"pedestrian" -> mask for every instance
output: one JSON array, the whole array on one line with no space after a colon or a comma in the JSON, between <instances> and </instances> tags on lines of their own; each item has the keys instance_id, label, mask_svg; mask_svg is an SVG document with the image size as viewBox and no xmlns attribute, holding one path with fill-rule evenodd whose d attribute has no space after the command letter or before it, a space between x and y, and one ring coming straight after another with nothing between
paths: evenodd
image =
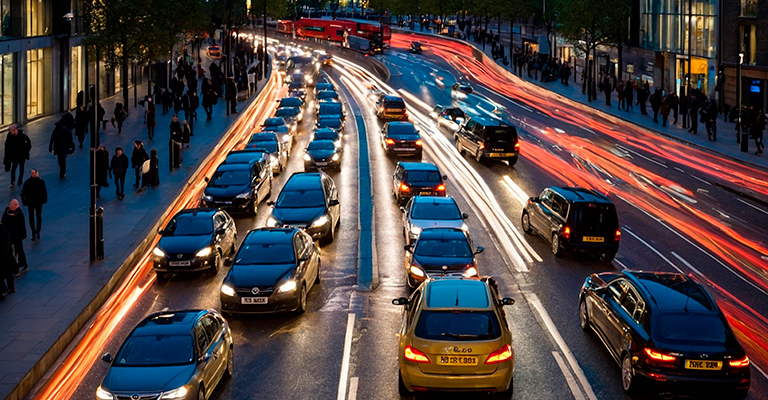
<instances>
[{"instance_id":1,"label":"pedestrian","mask_svg":"<svg viewBox=\"0 0 768 400\"><path fill-rule=\"evenodd\" d=\"M669 101L670 105L673 115L673 125L676 125L678 121L678 116L680 103L680 99L674 90L669 95Z\"/></svg>"},{"instance_id":2,"label":"pedestrian","mask_svg":"<svg viewBox=\"0 0 768 400\"><path fill-rule=\"evenodd\" d=\"M762 154L764 149L763 138L764 132L768 119L762 109L759 109L755 121L750 128L750 136L754 139L757 150L755 154Z\"/></svg>"},{"instance_id":3,"label":"pedestrian","mask_svg":"<svg viewBox=\"0 0 768 400\"><path fill-rule=\"evenodd\" d=\"M658 116L662 100L662 92L661 88L657 88L654 92L650 97L650 102L653 113L653 121L658 124Z\"/></svg>"},{"instance_id":4,"label":"pedestrian","mask_svg":"<svg viewBox=\"0 0 768 400\"><path fill-rule=\"evenodd\" d=\"M688 132L696 135L698 131L699 115L699 110L701 103L697 95L697 90L691 90L689 98L689 108L688 108L690 120L690 127Z\"/></svg>"},{"instance_id":5,"label":"pedestrian","mask_svg":"<svg viewBox=\"0 0 768 400\"><path fill-rule=\"evenodd\" d=\"M154 102L151 97L146 100L146 107L145 114L149 140L152 141L154 136L154 133L156 125L156 107Z\"/></svg>"},{"instance_id":6,"label":"pedestrian","mask_svg":"<svg viewBox=\"0 0 768 400\"><path fill-rule=\"evenodd\" d=\"M182 94L180 101L181 105L181 109L184 113L184 117L187 121L190 117L190 98L189 91L187 91L183 96Z\"/></svg>"},{"instance_id":7,"label":"pedestrian","mask_svg":"<svg viewBox=\"0 0 768 400\"><path fill-rule=\"evenodd\" d=\"M660 107L660 111L662 118L662 127L666 127L667 125L668 118L671 110L671 106L669 102L669 96L664 96L661 102Z\"/></svg>"},{"instance_id":8,"label":"pedestrian","mask_svg":"<svg viewBox=\"0 0 768 400\"><path fill-rule=\"evenodd\" d=\"M97 115L98 120L97 124L100 123L102 124L102 130L105 130L108 121L105 119L106 113L106 112L102 105L100 103L98 104ZM95 129L91 131L95 133Z\"/></svg>"},{"instance_id":9,"label":"pedestrian","mask_svg":"<svg viewBox=\"0 0 768 400\"><path fill-rule=\"evenodd\" d=\"M141 140L134 140L134 147L131 156L131 165L135 172L135 183L133 187L138 189L141 182L142 173L142 169L145 162L149 160L149 156L147 153Z\"/></svg>"},{"instance_id":10,"label":"pedestrian","mask_svg":"<svg viewBox=\"0 0 768 400\"><path fill-rule=\"evenodd\" d=\"M79 147L82 148L86 133L87 134L90 117L88 113L88 109L84 106L79 106L76 111L75 118L75 133L77 137L79 143Z\"/></svg>"},{"instance_id":11,"label":"pedestrian","mask_svg":"<svg viewBox=\"0 0 768 400\"><path fill-rule=\"evenodd\" d=\"M5 300L5 296L16 292L14 282L15 261L10 250L10 233L0 222L0 301Z\"/></svg>"},{"instance_id":12,"label":"pedestrian","mask_svg":"<svg viewBox=\"0 0 768 400\"><path fill-rule=\"evenodd\" d=\"M125 197L124 190L126 174L129 164L128 157L123 152L122 148L118 146L115 150L115 154L112 158L110 165L110 168L114 176L114 180L116 185L116 195L119 200L121 200Z\"/></svg>"},{"instance_id":13,"label":"pedestrian","mask_svg":"<svg viewBox=\"0 0 768 400\"><path fill-rule=\"evenodd\" d=\"M73 131L76 127L76 123L75 118L72 114L71 111L67 109L64 114L60 119L60 121L65 128L71 131Z\"/></svg>"},{"instance_id":14,"label":"pedestrian","mask_svg":"<svg viewBox=\"0 0 768 400\"><path fill-rule=\"evenodd\" d=\"M613 88L610 77L606 74L603 78L603 88L605 95L606 100L606 104L607 106L611 106L611 94L613 90Z\"/></svg>"},{"instance_id":15,"label":"pedestrian","mask_svg":"<svg viewBox=\"0 0 768 400\"><path fill-rule=\"evenodd\" d=\"M631 81L627 81L624 86L623 90L625 102L625 110L628 112L633 112L634 92L634 85Z\"/></svg>"},{"instance_id":16,"label":"pedestrian","mask_svg":"<svg viewBox=\"0 0 768 400\"><path fill-rule=\"evenodd\" d=\"M104 144L100 144L95 153L95 179L97 198L100 198L100 191L102 187L109 187L108 178L111 174L109 168L109 152Z\"/></svg>"},{"instance_id":17,"label":"pedestrian","mask_svg":"<svg viewBox=\"0 0 768 400\"><path fill-rule=\"evenodd\" d=\"M648 82L646 82L640 86L637 91L637 103L640 107L641 115L648 115L647 108L647 102L650 95L650 88Z\"/></svg>"},{"instance_id":18,"label":"pedestrian","mask_svg":"<svg viewBox=\"0 0 768 400\"><path fill-rule=\"evenodd\" d=\"M231 114L237 114L236 106L237 104L237 88L235 84L234 80L231 76L227 81L226 86L226 101L229 108Z\"/></svg>"},{"instance_id":19,"label":"pedestrian","mask_svg":"<svg viewBox=\"0 0 768 400\"><path fill-rule=\"evenodd\" d=\"M74 144L71 132L59 122L55 122L55 126L49 144L49 152L53 154L57 157L59 168L59 175L61 179L66 178L66 159L68 155L73 153L75 149L75 144Z\"/></svg>"},{"instance_id":20,"label":"pedestrian","mask_svg":"<svg viewBox=\"0 0 768 400\"><path fill-rule=\"evenodd\" d=\"M182 123L182 143L186 145L187 148L189 148L190 139L193 134L187 120L185 118Z\"/></svg>"},{"instance_id":21,"label":"pedestrian","mask_svg":"<svg viewBox=\"0 0 768 400\"><path fill-rule=\"evenodd\" d=\"M18 128L16 124L9 125L9 131L6 138L4 150L4 164L6 172L11 171L11 180L10 187L13 188L17 180L19 187L22 183L22 179L24 172L24 167L26 160L29 160L31 145L31 140L22 130ZM18 178L16 178L16 170L19 169Z\"/></svg>"},{"instance_id":22,"label":"pedestrian","mask_svg":"<svg viewBox=\"0 0 768 400\"><path fill-rule=\"evenodd\" d=\"M171 124L170 125L170 131L169 146L173 157L172 161L172 165L175 167L181 165L182 160L181 155L181 151L183 139L183 129L177 115L173 115Z\"/></svg>"},{"instance_id":23,"label":"pedestrian","mask_svg":"<svg viewBox=\"0 0 768 400\"><path fill-rule=\"evenodd\" d=\"M127 111L123 104L119 102L115 104L115 108L113 113L113 117L111 119L112 126L115 127L115 122L117 122L118 134L121 134L122 128L123 123L128 116Z\"/></svg>"},{"instance_id":24,"label":"pedestrian","mask_svg":"<svg viewBox=\"0 0 768 400\"><path fill-rule=\"evenodd\" d=\"M212 119L212 109L213 105L217 104L218 100L215 91L211 85L203 94L202 105L206 113L208 122Z\"/></svg>"},{"instance_id":25,"label":"pedestrian","mask_svg":"<svg viewBox=\"0 0 768 400\"><path fill-rule=\"evenodd\" d=\"M162 105L163 115L165 115L171 107L173 103L173 95L169 89L164 89L163 92L162 101Z\"/></svg>"},{"instance_id":26,"label":"pedestrian","mask_svg":"<svg viewBox=\"0 0 768 400\"><path fill-rule=\"evenodd\" d=\"M23 246L23 240L27 238L26 223L22 209L19 206L19 201L16 199L12 199L2 216L2 224L8 231L10 235L10 242L12 254L15 260L14 273L17 277L19 273L28 269L27 261Z\"/></svg>"},{"instance_id":27,"label":"pedestrian","mask_svg":"<svg viewBox=\"0 0 768 400\"><path fill-rule=\"evenodd\" d=\"M199 108L200 104L200 99L196 91L191 91L189 99L190 99L190 122L192 126L193 122L197 120L197 111L195 111Z\"/></svg>"},{"instance_id":28,"label":"pedestrian","mask_svg":"<svg viewBox=\"0 0 768 400\"><path fill-rule=\"evenodd\" d=\"M31 240L40 239L40 233L42 222L42 207L47 201L47 192L44 180L40 178L39 173L35 168L30 171L30 177L24 183L21 193L21 198L22 204L26 206L28 210L28 215L29 223L32 234Z\"/></svg>"},{"instance_id":29,"label":"pedestrian","mask_svg":"<svg viewBox=\"0 0 768 400\"><path fill-rule=\"evenodd\" d=\"M708 136L708 140L712 141L716 141L717 127L716 125L718 113L717 105L714 100L710 100L703 104L700 110L701 119L705 124L706 129Z\"/></svg>"}]
</instances>

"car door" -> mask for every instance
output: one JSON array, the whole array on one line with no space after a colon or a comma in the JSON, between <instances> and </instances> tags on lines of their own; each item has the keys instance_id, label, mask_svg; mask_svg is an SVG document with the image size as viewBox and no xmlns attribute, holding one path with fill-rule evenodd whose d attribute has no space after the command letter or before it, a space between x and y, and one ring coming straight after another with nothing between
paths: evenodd
<instances>
[{"instance_id":1,"label":"car door","mask_svg":"<svg viewBox=\"0 0 768 400\"><path fill-rule=\"evenodd\" d=\"M402 214L403 224L405 236L406 244L408 244L409 240L409 235L411 228L411 212L414 201L412 197L402 209Z\"/></svg>"},{"instance_id":2,"label":"car door","mask_svg":"<svg viewBox=\"0 0 768 400\"><path fill-rule=\"evenodd\" d=\"M546 218L547 216L548 228L547 233L559 232L560 228L564 223L568 208L568 202L559 193L553 193L551 205L549 209L550 213L545 213Z\"/></svg>"},{"instance_id":3,"label":"car door","mask_svg":"<svg viewBox=\"0 0 768 400\"><path fill-rule=\"evenodd\" d=\"M340 204L338 200L338 192L334 182L331 177L326 177L327 183L328 204L331 204L331 202L336 203L336 204L328 206L331 216L331 222L335 224L339 222L340 218Z\"/></svg>"},{"instance_id":4,"label":"car door","mask_svg":"<svg viewBox=\"0 0 768 400\"><path fill-rule=\"evenodd\" d=\"M606 303L606 317L605 336L611 351L617 358L621 353L622 341L627 329L627 320L634 312L634 308L636 303L636 299L628 288L627 282L623 279L619 279L616 283L620 286L622 293L618 301L615 297L611 297Z\"/></svg>"},{"instance_id":5,"label":"car door","mask_svg":"<svg viewBox=\"0 0 768 400\"><path fill-rule=\"evenodd\" d=\"M297 233L293 238L293 245L297 262L297 267L295 276L297 283L300 287L301 282L307 282L308 287L307 288L309 291L309 286L313 283L308 281L309 275L307 272L308 260L302 260L307 254L307 247L302 237L301 233L297 232Z\"/></svg>"},{"instance_id":6,"label":"car door","mask_svg":"<svg viewBox=\"0 0 768 400\"><path fill-rule=\"evenodd\" d=\"M214 214L213 219L214 233L213 237L214 251L217 247L219 248L226 249L227 243L227 239L225 222L222 214L218 212ZM220 233L223 229L226 232Z\"/></svg>"},{"instance_id":7,"label":"car door","mask_svg":"<svg viewBox=\"0 0 768 400\"><path fill-rule=\"evenodd\" d=\"M205 330L202 326L202 319L197 321L194 330L198 353L198 376L204 383L206 385L211 382L215 372L215 361L212 354L209 339Z\"/></svg>"},{"instance_id":8,"label":"car door","mask_svg":"<svg viewBox=\"0 0 768 400\"><path fill-rule=\"evenodd\" d=\"M226 366L228 353L229 349L226 348L225 340L220 323L212 315L206 315L201 320L202 326L205 331L209 341L209 349L213 361L211 378L208 382L208 390L212 391L215 386L214 384L220 380L224 373Z\"/></svg>"},{"instance_id":9,"label":"car door","mask_svg":"<svg viewBox=\"0 0 768 400\"><path fill-rule=\"evenodd\" d=\"M464 126L459 129L457 137L459 144L461 148L471 152L472 150L470 146L471 136L471 130L475 128L476 122L472 120L468 120L470 121L465 122Z\"/></svg>"},{"instance_id":10,"label":"car door","mask_svg":"<svg viewBox=\"0 0 768 400\"><path fill-rule=\"evenodd\" d=\"M393 174L393 183L392 187L393 191L393 194L397 195L399 191L399 187L404 177L404 170L400 164L398 163L395 168L395 170Z\"/></svg>"},{"instance_id":11,"label":"car door","mask_svg":"<svg viewBox=\"0 0 768 400\"><path fill-rule=\"evenodd\" d=\"M405 337L409 337L409 334L413 329L417 321L418 311L420 305L422 293L422 289L416 289L411 295L405 309L403 321L401 328L401 332Z\"/></svg>"},{"instance_id":12,"label":"car door","mask_svg":"<svg viewBox=\"0 0 768 400\"><path fill-rule=\"evenodd\" d=\"M222 247L227 251L232 251L227 255L232 256L237 245L236 240L236 227L233 220L227 213L221 212L220 214L223 221L224 221L223 225L226 232L225 233L226 247Z\"/></svg>"},{"instance_id":13,"label":"car door","mask_svg":"<svg viewBox=\"0 0 768 400\"><path fill-rule=\"evenodd\" d=\"M263 166L261 162L256 162L251 165L251 174L254 188L254 202L257 204L261 202L266 196L268 191L268 186L269 182L265 179Z\"/></svg>"},{"instance_id":14,"label":"car door","mask_svg":"<svg viewBox=\"0 0 768 400\"><path fill-rule=\"evenodd\" d=\"M388 123L385 123L381 130L380 135L380 139L383 149L385 150L387 149L386 140L388 133Z\"/></svg>"},{"instance_id":15,"label":"car door","mask_svg":"<svg viewBox=\"0 0 768 400\"><path fill-rule=\"evenodd\" d=\"M308 279L310 287L313 286L316 281L316 278L319 276L320 260L315 244L311 237L302 231L302 238L306 251L305 255L309 256L308 261L308 265L307 269Z\"/></svg>"}]
</instances>

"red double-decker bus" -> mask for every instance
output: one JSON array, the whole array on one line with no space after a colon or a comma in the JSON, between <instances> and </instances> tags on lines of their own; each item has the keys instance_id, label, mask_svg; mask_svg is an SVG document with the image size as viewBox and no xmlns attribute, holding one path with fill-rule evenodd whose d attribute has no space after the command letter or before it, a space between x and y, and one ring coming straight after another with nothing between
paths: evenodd
<instances>
[{"instance_id":1,"label":"red double-decker bus","mask_svg":"<svg viewBox=\"0 0 768 400\"><path fill-rule=\"evenodd\" d=\"M303 18L295 21L283 20L278 21L278 31L284 33L291 33L295 32L297 36L318 38L336 42L344 42L344 32L346 31L348 35L358 36L369 40L379 47L384 48L388 48L391 40L391 28L387 25L372 24L349 20L335 20L307 18Z\"/></svg>"}]
</instances>

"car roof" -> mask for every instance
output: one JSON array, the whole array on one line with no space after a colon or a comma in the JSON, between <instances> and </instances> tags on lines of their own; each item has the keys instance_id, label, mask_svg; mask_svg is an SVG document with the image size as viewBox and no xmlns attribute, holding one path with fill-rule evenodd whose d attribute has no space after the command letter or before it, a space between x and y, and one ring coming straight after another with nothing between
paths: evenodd
<instances>
[{"instance_id":1,"label":"car roof","mask_svg":"<svg viewBox=\"0 0 768 400\"><path fill-rule=\"evenodd\" d=\"M295 103L298 104L303 104L303 102L301 99L294 97L286 97L280 99L280 103L287 104Z\"/></svg>"},{"instance_id":2,"label":"car roof","mask_svg":"<svg viewBox=\"0 0 768 400\"><path fill-rule=\"evenodd\" d=\"M218 211L214 208L198 207L199 208L194 208L184 209L177 212L174 216L174 218L178 216L191 214L196 217L197 215L211 217Z\"/></svg>"},{"instance_id":3,"label":"car roof","mask_svg":"<svg viewBox=\"0 0 768 400\"><path fill-rule=\"evenodd\" d=\"M193 329L197 320L208 311L205 310L181 310L177 311L163 311L151 314L140 322L131 336L173 335L190 335L191 330Z\"/></svg>"},{"instance_id":4,"label":"car roof","mask_svg":"<svg viewBox=\"0 0 768 400\"><path fill-rule=\"evenodd\" d=\"M427 228L423 229L420 235L418 240L427 239L454 239L458 238L465 239L467 238L465 231L459 228L446 228L442 227L440 228Z\"/></svg>"},{"instance_id":5,"label":"car roof","mask_svg":"<svg viewBox=\"0 0 768 400\"><path fill-rule=\"evenodd\" d=\"M266 124L268 122L266 121L273 122L280 122L280 124L284 124L285 122L285 120L281 117L272 117L265 119L264 123Z\"/></svg>"},{"instance_id":6,"label":"car roof","mask_svg":"<svg viewBox=\"0 0 768 400\"><path fill-rule=\"evenodd\" d=\"M471 120L484 126L507 126L515 129L514 125L502 120L475 116L471 116Z\"/></svg>"},{"instance_id":7,"label":"car roof","mask_svg":"<svg viewBox=\"0 0 768 400\"><path fill-rule=\"evenodd\" d=\"M322 172L295 172L291 176L285 184L282 190L299 190L311 187L322 187L321 182Z\"/></svg>"},{"instance_id":8,"label":"car roof","mask_svg":"<svg viewBox=\"0 0 768 400\"><path fill-rule=\"evenodd\" d=\"M296 113L300 112L298 106L285 106L277 108L276 113L281 111L285 111L287 110Z\"/></svg>"},{"instance_id":9,"label":"car roof","mask_svg":"<svg viewBox=\"0 0 768 400\"><path fill-rule=\"evenodd\" d=\"M413 204L422 204L426 203L437 204L446 204L457 205L456 201L450 196L443 197L441 196L422 196L418 195L412 197Z\"/></svg>"},{"instance_id":10,"label":"car roof","mask_svg":"<svg viewBox=\"0 0 768 400\"><path fill-rule=\"evenodd\" d=\"M402 98L397 96L391 95L385 95L382 99L382 101L398 101L402 102L403 100Z\"/></svg>"},{"instance_id":11,"label":"car roof","mask_svg":"<svg viewBox=\"0 0 768 400\"><path fill-rule=\"evenodd\" d=\"M444 279L428 281L425 287L425 293L424 300L426 309L442 308L459 309L487 309L492 308L492 305L487 287L487 283L478 279L460 279L442 278Z\"/></svg>"},{"instance_id":12,"label":"car roof","mask_svg":"<svg viewBox=\"0 0 768 400\"><path fill-rule=\"evenodd\" d=\"M651 306L660 311L682 311L718 314L718 308L715 302L700 284L680 273L664 272L624 271L624 275L640 289L644 291L646 296L653 300Z\"/></svg>"},{"instance_id":13,"label":"car roof","mask_svg":"<svg viewBox=\"0 0 768 400\"><path fill-rule=\"evenodd\" d=\"M605 196L591 189L575 187L557 187L553 186L549 188L562 196L568 201L572 203L584 202L593 203L597 203L612 204L611 200Z\"/></svg>"},{"instance_id":14,"label":"car roof","mask_svg":"<svg viewBox=\"0 0 768 400\"><path fill-rule=\"evenodd\" d=\"M434 164L425 162L397 162L401 167L407 170L418 170L435 171L439 171L437 167Z\"/></svg>"},{"instance_id":15,"label":"car roof","mask_svg":"<svg viewBox=\"0 0 768 400\"><path fill-rule=\"evenodd\" d=\"M264 153L256 151L241 151L236 153L230 152L224 160L224 164L249 164L256 163L263 159L264 159Z\"/></svg>"},{"instance_id":16,"label":"car roof","mask_svg":"<svg viewBox=\"0 0 768 400\"><path fill-rule=\"evenodd\" d=\"M249 244L268 243L291 243L294 235L298 230L297 228L277 228L263 227L261 228L254 229L248 232L241 246Z\"/></svg>"}]
</instances>

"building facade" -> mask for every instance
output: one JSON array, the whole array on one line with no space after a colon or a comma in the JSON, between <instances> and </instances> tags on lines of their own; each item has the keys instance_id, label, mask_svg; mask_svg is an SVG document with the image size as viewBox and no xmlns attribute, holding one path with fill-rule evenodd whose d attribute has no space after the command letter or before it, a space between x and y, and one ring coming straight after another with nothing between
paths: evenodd
<instances>
[{"instance_id":1,"label":"building facade","mask_svg":"<svg viewBox=\"0 0 768 400\"><path fill-rule=\"evenodd\" d=\"M743 105L765 110L768 103L768 97L766 93L768 89L768 2L755 0L724 0L721 9L723 21L721 39L721 66L724 78L723 93L725 103L732 106L738 105L738 98L737 69L739 65L739 53L743 53L741 98Z\"/></svg>"}]
</instances>

